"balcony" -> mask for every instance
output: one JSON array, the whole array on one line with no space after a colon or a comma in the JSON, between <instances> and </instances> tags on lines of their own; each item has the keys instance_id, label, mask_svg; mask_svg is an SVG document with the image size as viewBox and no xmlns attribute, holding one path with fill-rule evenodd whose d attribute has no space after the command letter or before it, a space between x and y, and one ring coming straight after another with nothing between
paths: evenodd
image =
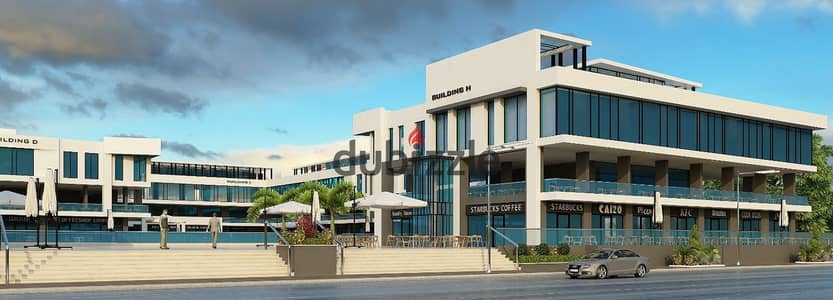
<instances>
[{"instance_id":1,"label":"balcony","mask_svg":"<svg viewBox=\"0 0 833 300\"><path fill-rule=\"evenodd\" d=\"M99 212L103 211L102 204L89 203L85 204L81 203L58 203L58 211L71 211L94 212Z\"/></svg>"},{"instance_id":2,"label":"balcony","mask_svg":"<svg viewBox=\"0 0 833 300\"><path fill-rule=\"evenodd\" d=\"M113 212L138 213L148 213L149 209L147 205L139 205L119 204L114 204L112 208Z\"/></svg>"},{"instance_id":3,"label":"balcony","mask_svg":"<svg viewBox=\"0 0 833 300\"><path fill-rule=\"evenodd\" d=\"M525 181L517 181L519 182L514 182L491 184L490 188L491 196L525 195L526 191L526 185ZM468 195L470 198L487 197L487 185L481 185L479 186L472 186L469 188Z\"/></svg>"},{"instance_id":4,"label":"balcony","mask_svg":"<svg viewBox=\"0 0 833 300\"><path fill-rule=\"evenodd\" d=\"M780 204L781 199L785 199L789 205L808 205L808 198L803 196L780 195L745 192L723 191L680 187L676 187L610 182L586 181L570 179L553 178L545 179L543 190L547 192L565 192L586 193L620 195L653 197L655 191L659 192L664 197L670 198L693 199L723 201L737 201L751 203Z\"/></svg>"}]
</instances>

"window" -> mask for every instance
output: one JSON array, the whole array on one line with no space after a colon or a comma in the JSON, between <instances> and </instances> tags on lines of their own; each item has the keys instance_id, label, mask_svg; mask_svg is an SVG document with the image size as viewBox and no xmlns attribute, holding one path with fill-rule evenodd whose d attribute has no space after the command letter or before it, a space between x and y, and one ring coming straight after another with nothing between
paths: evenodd
<instances>
[{"instance_id":1,"label":"window","mask_svg":"<svg viewBox=\"0 0 833 300\"><path fill-rule=\"evenodd\" d=\"M526 114L526 94L513 97L507 97L504 101L504 117L505 121L504 138L504 142L510 142L526 140L526 121L527 123Z\"/></svg>"},{"instance_id":2,"label":"window","mask_svg":"<svg viewBox=\"0 0 833 300\"><path fill-rule=\"evenodd\" d=\"M78 153L74 152L65 151L63 154L63 178L78 178Z\"/></svg>"},{"instance_id":3,"label":"window","mask_svg":"<svg viewBox=\"0 0 833 300\"><path fill-rule=\"evenodd\" d=\"M556 89L548 89L541 92L540 127L540 136L543 137L552 136L556 134Z\"/></svg>"},{"instance_id":4,"label":"window","mask_svg":"<svg viewBox=\"0 0 833 300\"><path fill-rule=\"evenodd\" d=\"M471 127L470 112L470 108L465 108L456 110L457 132L457 141L456 150L465 150L469 148L470 135Z\"/></svg>"},{"instance_id":5,"label":"window","mask_svg":"<svg viewBox=\"0 0 833 300\"><path fill-rule=\"evenodd\" d=\"M133 181L138 182L142 182L146 181L146 158L142 157L134 157L133 162L134 171L133 174Z\"/></svg>"},{"instance_id":6,"label":"window","mask_svg":"<svg viewBox=\"0 0 833 300\"><path fill-rule=\"evenodd\" d=\"M85 179L98 179L99 170L98 153L85 153Z\"/></svg>"},{"instance_id":7,"label":"window","mask_svg":"<svg viewBox=\"0 0 833 300\"><path fill-rule=\"evenodd\" d=\"M679 109L679 147L684 149L693 150L697 150L697 112L685 109Z\"/></svg>"},{"instance_id":8,"label":"window","mask_svg":"<svg viewBox=\"0 0 833 300\"><path fill-rule=\"evenodd\" d=\"M660 145L660 128L663 128L660 123L660 112L658 104L646 102L642 104L642 139L644 144L655 145Z\"/></svg>"},{"instance_id":9,"label":"window","mask_svg":"<svg viewBox=\"0 0 833 300\"><path fill-rule=\"evenodd\" d=\"M446 112L435 115L436 125L436 135L435 133L436 141L436 151L440 153L448 151L447 146L447 114Z\"/></svg>"},{"instance_id":10,"label":"window","mask_svg":"<svg viewBox=\"0 0 833 300\"><path fill-rule=\"evenodd\" d=\"M591 120L590 115L590 94L578 91L574 91L573 94L572 112L571 119L572 132L574 135L585 136L591 136L590 122Z\"/></svg>"},{"instance_id":11,"label":"window","mask_svg":"<svg viewBox=\"0 0 833 300\"><path fill-rule=\"evenodd\" d=\"M494 101L489 101L487 105L487 115L488 113L487 120L488 140L488 144L489 146L494 145Z\"/></svg>"},{"instance_id":12,"label":"window","mask_svg":"<svg viewBox=\"0 0 833 300\"><path fill-rule=\"evenodd\" d=\"M556 107L557 111L557 115L556 119L557 123L557 134L568 134L571 132L570 127L570 110L570 103L571 91L566 89L558 89L557 96L557 102Z\"/></svg>"},{"instance_id":13,"label":"window","mask_svg":"<svg viewBox=\"0 0 833 300\"><path fill-rule=\"evenodd\" d=\"M610 97L606 95L600 95L598 98L599 104L598 115L599 133L598 137L606 139L612 139L611 130L611 106Z\"/></svg>"},{"instance_id":14,"label":"window","mask_svg":"<svg viewBox=\"0 0 833 300\"><path fill-rule=\"evenodd\" d=\"M740 231L760 231L760 220L758 219L743 219L742 218L740 226L741 225Z\"/></svg>"},{"instance_id":15,"label":"window","mask_svg":"<svg viewBox=\"0 0 833 300\"><path fill-rule=\"evenodd\" d=\"M34 176L34 151L31 149L7 148L0 148L0 175L15 175Z\"/></svg>"},{"instance_id":16,"label":"window","mask_svg":"<svg viewBox=\"0 0 833 300\"><path fill-rule=\"evenodd\" d=\"M115 167L115 172L114 176L116 181L121 181L123 180L124 170L123 165L124 157L121 155L115 155L114 160Z\"/></svg>"},{"instance_id":17,"label":"window","mask_svg":"<svg viewBox=\"0 0 833 300\"><path fill-rule=\"evenodd\" d=\"M404 145L405 141L404 136L404 126L400 125L398 128L399 136L399 149L400 155L403 155L404 153Z\"/></svg>"},{"instance_id":18,"label":"window","mask_svg":"<svg viewBox=\"0 0 833 300\"><path fill-rule=\"evenodd\" d=\"M619 140L629 142L639 143L639 102L623 98L619 98Z\"/></svg>"},{"instance_id":19,"label":"window","mask_svg":"<svg viewBox=\"0 0 833 300\"><path fill-rule=\"evenodd\" d=\"M416 123L416 127L419 133L419 140L415 145L418 147L417 152L419 156L424 156L425 154L425 147L424 140L425 134L424 136L425 123L424 121L420 121ZM363 165L364 161L360 163Z\"/></svg>"},{"instance_id":20,"label":"window","mask_svg":"<svg viewBox=\"0 0 833 300\"><path fill-rule=\"evenodd\" d=\"M725 137L727 141L738 141L726 143L725 148L725 153L732 155L742 155L743 151L743 142L742 144L744 134L743 133L743 123L741 119L728 117L725 121Z\"/></svg>"}]
</instances>

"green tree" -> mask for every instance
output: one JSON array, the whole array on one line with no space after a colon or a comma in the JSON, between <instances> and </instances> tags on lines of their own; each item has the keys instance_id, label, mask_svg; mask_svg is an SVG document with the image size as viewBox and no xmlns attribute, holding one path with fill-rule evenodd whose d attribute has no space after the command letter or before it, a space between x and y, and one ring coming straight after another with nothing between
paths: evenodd
<instances>
[{"instance_id":1,"label":"green tree","mask_svg":"<svg viewBox=\"0 0 833 300\"><path fill-rule=\"evenodd\" d=\"M283 203L281 195L275 191L268 189L258 189L253 196L253 206L248 209L247 214L247 222L254 222L260 215L263 210L269 207Z\"/></svg>"},{"instance_id":2,"label":"green tree","mask_svg":"<svg viewBox=\"0 0 833 300\"><path fill-rule=\"evenodd\" d=\"M796 194L808 197L813 212L799 216L798 220L802 222L804 230L816 229L823 228L822 232L829 228L833 227L833 190L830 189L833 182L833 168L828 163L828 159L833 157L833 147L823 144L823 140L821 136L816 134L813 139L812 152L813 153L812 162L817 168L817 172L798 175L796 185Z\"/></svg>"},{"instance_id":3,"label":"green tree","mask_svg":"<svg viewBox=\"0 0 833 300\"><path fill-rule=\"evenodd\" d=\"M363 197L362 193L356 191L353 184L345 181L346 182L341 182L333 186L326 198L326 201L322 200L321 202L322 208L327 209L330 215L330 228L331 232L335 233L335 215L338 213L346 213L348 209L344 205L350 200Z\"/></svg>"}]
</instances>

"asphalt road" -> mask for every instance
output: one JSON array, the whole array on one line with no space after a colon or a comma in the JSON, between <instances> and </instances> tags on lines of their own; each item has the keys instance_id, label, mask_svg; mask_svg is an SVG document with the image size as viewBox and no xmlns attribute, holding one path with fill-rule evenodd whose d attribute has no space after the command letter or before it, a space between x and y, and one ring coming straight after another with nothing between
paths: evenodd
<instances>
[{"instance_id":1,"label":"asphalt road","mask_svg":"<svg viewBox=\"0 0 833 300\"><path fill-rule=\"evenodd\" d=\"M604 280L584 279L573 280L567 279L561 274L526 274L407 278L403 279L368 279L333 281L293 282L289 281L251 286L229 287L158 289L137 287L129 291L73 292L38 294L0 295L0 299L8 300L65 299L239 299L406 299L648 299L799 299L830 299L833 295L833 266L791 267L670 272L652 272L644 279L628 278L613 278Z\"/></svg>"}]
</instances>

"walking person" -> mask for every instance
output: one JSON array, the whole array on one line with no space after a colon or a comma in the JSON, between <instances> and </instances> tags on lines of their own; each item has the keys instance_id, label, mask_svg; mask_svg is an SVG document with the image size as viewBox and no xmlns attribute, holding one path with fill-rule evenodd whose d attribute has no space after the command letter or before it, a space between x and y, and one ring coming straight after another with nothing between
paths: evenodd
<instances>
[{"instance_id":1,"label":"walking person","mask_svg":"<svg viewBox=\"0 0 833 300\"><path fill-rule=\"evenodd\" d=\"M163 209L162 213L159 217L160 231L160 249L169 249L167 246L168 224L168 216L167 209Z\"/></svg>"},{"instance_id":2,"label":"walking person","mask_svg":"<svg viewBox=\"0 0 833 300\"><path fill-rule=\"evenodd\" d=\"M208 231L210 232L212 248L216 249L217 247L217 243L218 235L221 230L221 225L220 221L217 217L216 213L212 213L212 216L209 221L208 227Z\"/></svg>"}]
</instances>

